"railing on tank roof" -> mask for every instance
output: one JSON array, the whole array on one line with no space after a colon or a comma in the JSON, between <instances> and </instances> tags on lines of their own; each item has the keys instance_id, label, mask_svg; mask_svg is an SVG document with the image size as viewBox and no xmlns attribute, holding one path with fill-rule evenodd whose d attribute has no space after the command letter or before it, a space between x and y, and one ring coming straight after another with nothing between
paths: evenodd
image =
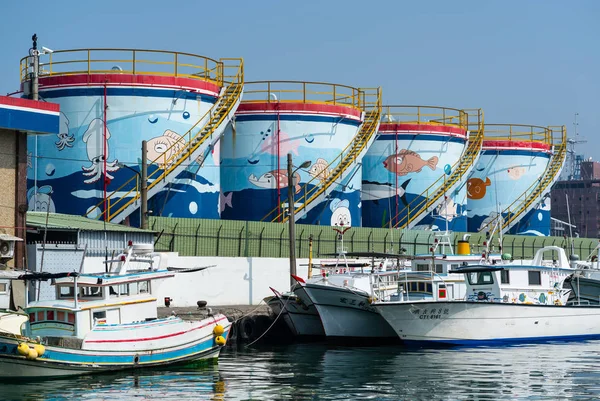
<instances>
[{"instance_id":1,"label":"railing on tank roof","mask_svg":"<svg viewBox=\"0 0 600 401\"><path fill-rule=\"evenodd\" d=\"M353 107L357 109L363 110L365 106L360 95L360 89L345 85L317 82L287 81L253 81L245 83L243 103L276 103L281 102L322 104L346 106Z\"/></svg>"},{"instance_id":2,"label":"railing on tank roof","mask_svg":"<svg viewBox=\"0 0 600 401\"><path fill-rule=\"evenodd\" d=\"M210 58L189 53L165 51L160 50L126 49L96 48L98 49L83 49L59 50L44 54L40 58L40 77L51 76L62 76L82 74L121 74L167 76L180 77L211 81L222 87L223 81L223 67L221 62ZM21 82L29 81L33 66L32 56L26 56L20 60L20 76Z\"/></svg>"},{"instance_id":3,"label":"railing on tank roof","mask_svg":"<svg viewBox=\"0 0 600 401\"><path fill-rule=\"evenodd\" d=\"M487 124L486 122L484 140L498 140L521 141L525 141L542 143L552 145L552 131L547 127L530 125L514 124Z\"/></svg>"},{"instance_id":4,"label":"railing on tank roof","mask_svg":"<svg viewBox=\"0 0 600 401\"><path fill-rule=\"evenodd\" d=\"M383 106L381 123L427 124L432 125L450 126L460 128L466 131L468 128L468 118L467 113L463 110L459 109L435 106L405 105L390 105Z\"/></svg>"}]
</instances>

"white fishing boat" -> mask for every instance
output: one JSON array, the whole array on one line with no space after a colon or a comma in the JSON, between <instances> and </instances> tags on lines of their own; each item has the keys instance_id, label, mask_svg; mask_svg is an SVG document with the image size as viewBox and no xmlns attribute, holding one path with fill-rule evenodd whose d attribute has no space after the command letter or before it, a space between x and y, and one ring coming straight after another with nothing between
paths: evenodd
<instances>
[{"instance_id":1,"label":"white fishing boat","mask_svg":"<svg viewBox=\"0 0 600 401\"><path fill-rule=\"evenodd\" d=\"M323 337L325 333L319 315L315 307L307 296L303 292L293 293L281 293L274 289L270 288L275 295L265 298L265 301L276 317L280 315L294 336L301 340L306 339Z\"/></svg>"},{"instance_id":2,"label":"white fishing boat","mask_svg":"<svg viewBox=\"0 0 600 401\"><path fill-rule=\"evenodd\" d=\"M570 290L563 287L564 282L574 271L563 249L555 246L550 246L538 250L531 264L510 263L503 265L481 265L461 267L453 271L466 275L467 297L465 301L404 301L376 302L374 306L394 329L400 338L406 342L445 343L463 345L596 338L600 337L600 306L566 305ZM544 252L555 252L558 256L552 261L545 261Z\"/></svg>"},{"instance_id":3,"label":"white fishing boat","mask_svg":"<svg viewBox=\"0 0 600 401\"><path fill-rule=\"evenodd\" d=\"M29 318L20 333L0 332L0 379L11 379L57 377L127 369L153 367L216 358L226 341L231 325L226 316L219 314L209 315L198 321L185 321L178 317L157 318L157 300L155 295L160 282L177 274L167 270L165 255L154 253L151 246L129 244L122 254L108 262L111 266L109 273L93 274L80 274L76 272L54 274L46 273L33 273L21 275L18 279L25 280L30 289L38 280L51 280L56 290L56 299L51 301L39 301L28 303L24 309Z\"/></svg>"}]
</instances>

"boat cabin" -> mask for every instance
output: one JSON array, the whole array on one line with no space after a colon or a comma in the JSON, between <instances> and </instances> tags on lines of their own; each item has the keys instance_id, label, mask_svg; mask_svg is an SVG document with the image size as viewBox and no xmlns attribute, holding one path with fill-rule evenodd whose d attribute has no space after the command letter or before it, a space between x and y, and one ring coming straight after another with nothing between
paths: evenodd
<instances>
[{"instance_id":1,"label":"boat cabin","mask_svg":"<svg viewBox=\"0 0 600 401\"><path fill-rule=\"evenodd\" d=\"M32 273L21 277L30 285L39 280L51 280L56 290L56 300L30 302L25 309L29 317L24 334L28 336L53 337L72 336L82 338L96 325L124 324L157 318L157 303L156 294L159 283L163 280L174 276L173 272L163 268L160 260L162 255L146 251L132 244L116 259L107 261L110 267L110 272L95 274L63 273L54 274L44 273Z\"/></svg>"},{"instance_id":2,"label":"boat cabin","mask_svg":"<svg viewBox=\"0 0 600 401\"><path fill-rule=\"evenodd\" d=\"M518 303L520 304L565 305L570 291L563 288L564 280L574 272L563 249L555 246L550 246L538 250L531 264L510 263L501 265L477 265L461 267L451 271L451 273L459 273L465 275L466 293L466 301L482 302ZM551 262L543 258L544 253L549 251L558 252L558 257Z\"/></svg>"}]
</instances>

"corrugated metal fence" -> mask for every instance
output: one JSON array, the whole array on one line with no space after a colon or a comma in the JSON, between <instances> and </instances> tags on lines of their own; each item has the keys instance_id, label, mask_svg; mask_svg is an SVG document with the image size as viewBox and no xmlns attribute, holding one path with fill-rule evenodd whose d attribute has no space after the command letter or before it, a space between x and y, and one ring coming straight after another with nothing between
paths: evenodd
<instances>
[{"instance_id":1,"label":"corrugated metal fence","mask_svg":"<svg viewBox=\"0 0 600 401\"><path fill-rule=\"evenodd\" d=\"M288 224L222 220L150 217L150 229L157 231L156 251L176 251L183 256L269 257L289 257L289 229ZM344 248L350 252L367 251L386 252L404 250L410 255L427 253L434 240L434 235L431 231L413 230L396 230L358 227L349 229L344 236ZM340 244L339 236L331 227L296 224L296 255L300 258L308 257L309 236L313 241L313 256L317 258L330 254L335 254ZM538 248L548 245L554 245L566 248L569 241L561 237L538 237L507 235L503 239L504 245L503 252L508 252L515 258L523 258L532 257ZM598 243L597 239L575 238L574 242L575 252L583 259L589 255ZM469 242L473 253L479 252L484 249L483 244L486 240L484 234L470 234ZM462 238L464 233L453 233L452 240L455 250L457 241ZM498 238L493 238L494 249L498 251Z\"/></svg>"}]
</instances>

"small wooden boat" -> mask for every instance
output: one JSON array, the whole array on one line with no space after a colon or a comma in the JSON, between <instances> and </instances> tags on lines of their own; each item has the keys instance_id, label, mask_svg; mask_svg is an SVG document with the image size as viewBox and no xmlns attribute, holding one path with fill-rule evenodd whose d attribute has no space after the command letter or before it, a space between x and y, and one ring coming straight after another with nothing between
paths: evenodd
<instances>
[{"instance_id":1,"label":"small wooden boat","mask_svg":"<svg viewBox=\"0 0 600 401\"><path fill-rule=\"evenodd\" d=\"M185 321L176 316L159 319L157 315L157 300L155 295L160 282L177 274L166 269L161 262L161 254L155 253L146 246L137 246L130 244L118 258L107 262L113 266L108 273L97 274L61 273L33 273L21 275L18 279L25 280L30 290L40 280L51 280L56 289L56 300L29 302L24 309L29 318L19 333L0 329L0 379L9 379L57 377L127 369L163 366L178 363L186 363L199 360L217 358L221 349L225 344L231 325L226 316L220 314L208 315L200 321Z\"/></svg>"}]
</instances>

